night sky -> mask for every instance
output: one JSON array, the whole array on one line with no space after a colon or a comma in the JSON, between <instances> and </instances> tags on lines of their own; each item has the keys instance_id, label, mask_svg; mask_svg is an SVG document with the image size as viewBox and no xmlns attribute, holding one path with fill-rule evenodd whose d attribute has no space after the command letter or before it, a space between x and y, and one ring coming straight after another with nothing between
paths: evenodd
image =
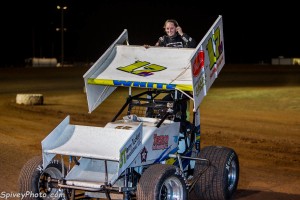
<instances>
[{"instance_id":1,"label":"night sky","mask_svg":"<svg viewBox=\"0 0 300 200\"><path fill-rule=\"evenodd\" d=\"M61 26L61 12L56 9L56 5L64 5L68 7L64 14L64 26L67 30L64 35L65 57L65 62L71 63L78 62L95 62L121 33L124 29L128 29L130 45L155 44L159 37L164 34L163 25L166 19L172 18L177 20L183 31L199 42L219 15L223 15L224 39L226 63L237 64L270 63L272 58L280 56L289 57L300 57L300 43L299 34L300 16L297 7L284 1L273 5L261 5L252 1L248 3L241 1L235 4L213 1L190 1L186 0L181 2L173 1L145 1L129 0L125 1L109 0L94 0L60 1L51 0L29 1L16 1L12 0L1 5L1 54L0 67L23 66L25 58L34 57L55 57L60 61L61 49L61 34L55 30Z\"/></svg>"}]
</instances>

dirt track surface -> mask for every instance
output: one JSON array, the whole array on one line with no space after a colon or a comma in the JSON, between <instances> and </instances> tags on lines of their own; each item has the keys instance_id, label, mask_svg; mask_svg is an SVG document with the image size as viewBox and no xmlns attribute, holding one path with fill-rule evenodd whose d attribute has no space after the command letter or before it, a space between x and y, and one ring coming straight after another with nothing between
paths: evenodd
<instances>
[{"instance_id":1,"label":"dirt track surface","mask_svg":"<svg viewBox=\"0 0 300 200\"><path fill-rule=\"evenodd\" d=\"M300 200L300 80L300 66L269 66L265 65L253 66L235 66L225 65L218 78L208 93L200 107L201 113L201 147L209 145L219 145L231 147L237 152L240 162L240 179L237 192L233 199L246 200L262 199L267 200ZM0 198L4 198L4 195L12 195L18 192L18 178L20 170L26 161L36 155L41 155L41 142L66 116L70 114L72 124L84 125L103 126L106 122L110 121L125 100L128 91L120 90L114 94L91 114L88 113L86 97L83 91L84 86L82 76L89 68L9 68L0 70L0 179ZM44 95L44 106L25 106L16 104L16 95L22 93L38 93Z\"/></svg>"}]
</instances>

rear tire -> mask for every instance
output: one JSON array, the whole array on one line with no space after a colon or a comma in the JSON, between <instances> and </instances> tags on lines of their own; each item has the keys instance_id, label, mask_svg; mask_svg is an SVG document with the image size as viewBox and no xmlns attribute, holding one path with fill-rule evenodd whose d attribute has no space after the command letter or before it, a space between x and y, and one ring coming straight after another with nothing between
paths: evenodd
<instances>
[{"instance_id":1,"label":"rear tire","mask_svg":"<svg viewBox=\"0 0 300 200\"><path fill-rule=\"evenodd\" d=\"M136 194L137 200L162 200L169 199L186 200L188 195L187 188L186 184L182 175L179 169L173 165L157 164L151 166L147 169L145 171L142 175L137 186L137 192Z\"/></svg>"},{"instance_id":2,"label":"rear tire","mask_svg":"<svg viewBox=\"0 0 300 200\"><path fill-rule=\"evenodd\" d=\"M238 157L234 150L226 147L214 146L209 146L200 150L200 158L207 159L211 162L207 164L201 160L196 162L194 173L196 177L198 174L203 173L200 177L196 183L194 187L194 193L198 199L205 200L230 200L237 188L239 177L239 164Z\"/></svg>"},{"instance_id":3,"label":"rear tire","mask_svg":"<svg viewBox=\"0 0 300 200\"><path fill-rule=\"evenodd\" d=\"M47 180L49 177L59 179L63 176L62 173L62 165L60 161L56 160L51 161L47 167L43 170L43 161L41 156L36 156L31 159L25 164L21 170L19 177L19 190L20 194L24 196L23 200L31 200L44 199L59 200L68 199L66 190L56 188L50 183ZM66 172L66 167L65 170Z\"/></svg>"}]
</instances>

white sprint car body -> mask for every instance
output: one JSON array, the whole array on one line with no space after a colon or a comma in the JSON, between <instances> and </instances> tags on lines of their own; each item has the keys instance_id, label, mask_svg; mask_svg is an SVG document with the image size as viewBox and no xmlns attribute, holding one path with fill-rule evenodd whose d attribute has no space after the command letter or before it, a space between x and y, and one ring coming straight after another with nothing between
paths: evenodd
<instances>
[{"instance_id":1,"label":"white sprint car body","mask_svg":"<svg viewBox=\"0 0 300 200\"><path fill-rule=\"evenodd\" d=\"M142 179L145 170L154 164L171 165L177 166L175 175L182 174L183 180L179 176L171 179L170 183L183 181L187 186L171 192L181 197L172 197L168 199L186 199L185 188L191 188L199 181L199 177L190 180L194 175L196 161L208 161L208 159L196 157L200 151L200 120L199 105L224 65L225 61L222 18L220 15L196 48L177 48L155 47L146 48L143 46L129 45L127 29L123 32L107 50L83 76L86 90L89 113L94 110L118 87L127 87L129 92L127 101L114 118L103 127L76 125L70 124L70 115L65 118L42 142L42 169L40 173L47 177L47 184L38 184L38 188L42 188L49 193L62 191L67 198L74 198L74 190L84 191L85 196L99 198L104 193L108 199L111 192L124 193L124 199L131 199L131 196L135 196L139 199L144 199L146 189L143 189L143 182L148 182ZM175 105L180 103L180 95L193 102L192 122L181 121L178 116L181 112ZM68 168L56 167L61 170L49 170L57 156L61 156L60 162L63 167L68 157ZM167 102L161 99L156 99L165 93L174 95L173 102ZM137 115L132 112L133 107L141 107L145 109ZM145 89L141 94L131 95L134 88ZM151 179L151 173L159 171L160 167L149 174L147 179ZM162 167L162 173L171 169ZM126 108L128 113L121 117ZM29 167L23 169L28 173ZM166 193L170 195L170 188ZM148 110L152 110L150 115Z\"/></svg>"}]
</instances>

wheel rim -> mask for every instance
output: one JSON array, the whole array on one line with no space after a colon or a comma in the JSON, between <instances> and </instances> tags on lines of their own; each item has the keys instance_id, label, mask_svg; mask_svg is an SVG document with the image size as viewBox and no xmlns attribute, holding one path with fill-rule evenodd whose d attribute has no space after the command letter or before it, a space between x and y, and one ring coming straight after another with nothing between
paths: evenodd
<instances>
[{"instance_id":1,"label":"wheel rim","mask_svg":"<svg viewBox=\"0 0 300 200\"><path fill-rule=\"evenodd\" d=\"M62 189L56 188L50 183L52 182L48 182L48 178L52 178L59 179L62 177L62 174L59 169L52 167L48 167L50 168L46 168L42 174L41 174L38 185L39 192L39 196L43 199L59 199L66 196L64 196L64 192Z\"/></svg>"},{"instance_id":2,"label":"wheel rim","mask_svg":"<svg viewBox=\"0 0 300 200\"><path fill-rule=\"evenodd\" d=\"M178 200L182 200L183 198L183 186L179 179L175 177L171 177L167 179L166 179L163 184L160 191L159 199L162 200L171 200L175 199Z\"/></svg>"},{"instance_id":3,"label":"wheel rim","mask_svg":"<svg viewBox=\"0 0 300 200\"><path fill-rule=\"evenodd\" d=\"M228 190L231 191L232 191L236 183L237 179L237 163L233 160L232 160L229 167L228 180Z\"/></svg>"}]
</instances>

